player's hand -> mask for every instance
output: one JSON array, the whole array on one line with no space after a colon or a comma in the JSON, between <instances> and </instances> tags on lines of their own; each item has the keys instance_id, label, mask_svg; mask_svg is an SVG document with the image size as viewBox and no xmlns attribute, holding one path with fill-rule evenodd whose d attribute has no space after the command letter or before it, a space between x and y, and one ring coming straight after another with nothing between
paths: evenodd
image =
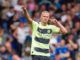
<instances>
[{"instance_id":1,"label":"player's hand","mask_svg":"<svg viewBox=\"0 0 80 60\"><path fill-rule=\"evenodd\" d=\"M26 8L23 4L22 9L24 12L26 9Z\"/></svg>"},{"instance_id":2,"label":"player's hand","mask_svg":"<svg viewBox=\"0 0 80 60\"><path fill-rule=\"evenodd\" d=\"M53 18L49 20L51 21L50 22L53 24L57 24L58 20L57 22L57 19Z\"/></svg>"}]
</instances>

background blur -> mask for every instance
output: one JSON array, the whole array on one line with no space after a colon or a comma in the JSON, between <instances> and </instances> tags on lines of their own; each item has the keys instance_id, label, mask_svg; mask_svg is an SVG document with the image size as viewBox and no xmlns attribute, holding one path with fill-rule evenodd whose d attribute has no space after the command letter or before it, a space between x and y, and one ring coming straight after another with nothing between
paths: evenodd
<instances>
[{"instance_id":1,"label":"background blur","mask_svg":"<svg viewBox=\"0 0 80 60\"><path fill-rule=\"evenodd\" d=\"M48 10L50 13L50 17L54 17L60 21L68 31L68 33L64 35L60 34L59 35L55 34L53 35L51 40L50 43L50 50L51 56L50 56L52 60L57 60L59 59L57 55L58 53L58 55L61 53L57 52L57 48L60 47L60 48L63 46L67 48L68 49L67 51L70 55L70 57L68 57L68 60L80 60L80 0L0 0L0 60L31 60L30 51L32 37L31 39L31 29L28 23L26 18L24 16L21 8L22 2L23 1L28 10L30 14L34 21L39 22L40 14L43 11ZM61 51L65 49L64 47L63 49L61 49ZM66 53L64 52L60 52L64 54ZM65 58L64 60L66 60Z\"/></svg>"}]
</instances>

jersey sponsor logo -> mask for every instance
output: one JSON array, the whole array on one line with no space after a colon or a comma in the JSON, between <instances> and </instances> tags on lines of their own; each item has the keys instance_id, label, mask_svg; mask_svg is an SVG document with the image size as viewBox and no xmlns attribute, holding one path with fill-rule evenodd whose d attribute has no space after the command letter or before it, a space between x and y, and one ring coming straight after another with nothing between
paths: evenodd
<instances>
[{"instance_id":1,"label":"jersey sponsor logo","mask_svg":"<svg viewBox=\"0 0 80 60\"><path fill-rule=\"evenodd\" d=\"M50 29L42 29L38 27L37 31L44 34L51 34L52 30Z\"/></svg>"}]
</instances>

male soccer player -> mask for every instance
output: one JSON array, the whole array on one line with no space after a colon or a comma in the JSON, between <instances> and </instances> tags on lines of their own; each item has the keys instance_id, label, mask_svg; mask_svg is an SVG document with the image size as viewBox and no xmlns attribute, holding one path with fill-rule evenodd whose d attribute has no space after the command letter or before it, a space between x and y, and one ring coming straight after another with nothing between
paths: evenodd
<instances>
[{"instance_id":1,"label":"male soccer player","mask_svg":"<svg viewBox=\"0 0 80 60\"><path fill-rule=\"evenodd\" d=\"M31 25L32 29L32 41L31 50L32 60L50 60L49 55L50 57L49 48L49 41L53 33L60 33L61 32L65 34L66 32L67 34L67 31L60 22L59 22L55 19L50 19L49 16L49 12L47 11L43 11L41 14L40 19L40 23L38 23L33 20L32 19L29 14L26 8L24 7L22 8L24 12L24 14L26 17L28 21ZM51 22L56 24L56 26L54 25L48 25L48 23L50 20Z\"/></svg>"}]
</instances>

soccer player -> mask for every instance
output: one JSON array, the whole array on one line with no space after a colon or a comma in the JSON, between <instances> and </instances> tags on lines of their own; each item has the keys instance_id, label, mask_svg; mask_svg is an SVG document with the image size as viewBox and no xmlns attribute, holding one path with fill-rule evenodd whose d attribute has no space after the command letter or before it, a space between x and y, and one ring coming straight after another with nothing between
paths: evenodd
<instances>
[{"instance_id":1,"label":"soccer player","mask_svg":"<svg viewBox=\"0 0 80 60\"><path fill-rule=\"evenodd\" d=\"M47 11L43 11L41 14L40 19L40 23L35 22L30 16L26 8L24 7L22 7L23 11L24 11L24 15L25 15L32 28L32 39L31 50L32 60L50 60L49 55L50 57L49 48L49 41L53 33L60 33L60 32L64 34L68 32L67 31L60 22L55 19L50 19L49 14L49 12ZM49 25L48 23L50 20L51 22L56 24L56 26L54 25Z\"/></svg>"}]
</instances>

